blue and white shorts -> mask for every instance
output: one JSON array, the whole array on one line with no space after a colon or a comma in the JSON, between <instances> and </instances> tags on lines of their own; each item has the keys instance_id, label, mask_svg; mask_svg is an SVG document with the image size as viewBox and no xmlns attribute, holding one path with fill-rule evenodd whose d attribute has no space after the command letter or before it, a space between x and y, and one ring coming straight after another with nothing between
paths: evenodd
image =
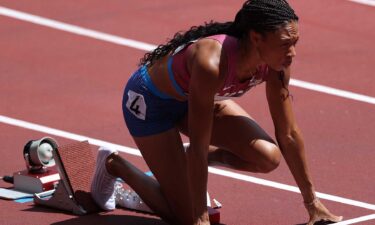
<instances>
[{"instance_id":1,"label":"blue and white shorts","mask_svg":"<svg viewBox=\"0 0 375 225\"><path fill-rule=\"evenodd\" d=\"M159 91L152 82L148 73L146 66L142 66L131 76L125 88L122 105L123 113L125 121L131 135L137 137L147 136L163 132L175 127L176 123L183 119L187 113L188 109L188 101L183 102L176 100L169 96Z\"/></svg>"}]
</instances>

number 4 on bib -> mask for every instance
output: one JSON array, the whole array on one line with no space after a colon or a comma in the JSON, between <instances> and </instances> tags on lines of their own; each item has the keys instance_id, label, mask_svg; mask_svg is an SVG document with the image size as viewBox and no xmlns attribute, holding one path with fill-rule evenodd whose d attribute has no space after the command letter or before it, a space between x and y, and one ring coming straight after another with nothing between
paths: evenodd
<instances>
[{"instance_id":1,"label":"number 4 on bib","mask_svg":"<svg viewBox=\"0 0 375 225\"><path fill-rule=\"evenodd\" d=\"M143 95L137 93L133 91L129 90L127 94L128 94L128 99L126 105L127 109L135 116L140 119L145 120L146 114L146 106L145 101Z\"/></svg>"}]
</instances>

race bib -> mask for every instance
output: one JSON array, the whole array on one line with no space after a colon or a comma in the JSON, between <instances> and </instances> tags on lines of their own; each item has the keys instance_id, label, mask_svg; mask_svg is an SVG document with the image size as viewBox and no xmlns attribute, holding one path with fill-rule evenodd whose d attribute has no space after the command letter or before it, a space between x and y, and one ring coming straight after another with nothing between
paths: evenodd
<instances>
[{"instance_id":1,"label":"race bib","mask_svg":"<svg viewBox=\"0 0 375 225\"><path fill-rule=\"evenodd\" d=\"M126 105L127 109L135 116L140 119L145 120L146 116L146 104L143 95L137 93L131 90L129 90L127 94L128 94L128 99Z\"/></svg>"}]
</instances>

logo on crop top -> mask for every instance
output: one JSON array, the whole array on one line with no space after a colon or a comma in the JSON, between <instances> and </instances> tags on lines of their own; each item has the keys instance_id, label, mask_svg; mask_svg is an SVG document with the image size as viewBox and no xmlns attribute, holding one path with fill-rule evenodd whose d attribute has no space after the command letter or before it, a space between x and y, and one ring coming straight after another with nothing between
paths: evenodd
<instances>
[{"instance_id":1,"label":"logo on crop top","mask_svg":"<svg viewBox=\"0 0 375 225\"><path fill-rule=\"evenodd\" d=\"M241 85L239 82L236 86L236 84L232 84L228 86L226 86L218 93L217 93L215 97L216 99L221 98L225 98L238 97L242 96L242 95L253 87L263 82L263 80L262 78L258 78L255 76L253 76L250 80L246 81L248 82L247 85Z\"/></svg>"},{"instance_id":2,"label":"logo on crop top","mask_svg":"<svg viewBox=\"0 0 375 225\"><path fill-rule=\"evenodd\" d=\"M250 80L248 86L249 89L263 82L263 79L261 78L256 78L254 75Z\"/></svg>"},{"instance_id":3,"label":"logo on crop top","mask_svg":"<svg viewBox=\"0 0 375 225\"><path fill-rule=\"evenodd\" d=\"M232 85L224 87L224 88L221 90L225 92L229 90L234 87L236 87L236 85L233 85L232 83Z\"/></svg>"}]
</instances>

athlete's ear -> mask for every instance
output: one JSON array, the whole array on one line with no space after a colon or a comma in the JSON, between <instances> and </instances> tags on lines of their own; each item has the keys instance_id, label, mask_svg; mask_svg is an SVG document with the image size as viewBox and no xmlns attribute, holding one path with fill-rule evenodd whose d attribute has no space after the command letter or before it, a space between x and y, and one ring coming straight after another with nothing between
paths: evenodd
<instances>
[{"instance_id":1,"label":"athlete's ear","mask_svg":"<svg viewBox=\"0 0 375 225\"><path fill-rule=\"evenodd\" d=\"M258 46L259 44L264 38L262 34L255 31L251 31L253 30L249 31L249 37L251 42L254 46Z\"/></svg>"}]
</instances>

